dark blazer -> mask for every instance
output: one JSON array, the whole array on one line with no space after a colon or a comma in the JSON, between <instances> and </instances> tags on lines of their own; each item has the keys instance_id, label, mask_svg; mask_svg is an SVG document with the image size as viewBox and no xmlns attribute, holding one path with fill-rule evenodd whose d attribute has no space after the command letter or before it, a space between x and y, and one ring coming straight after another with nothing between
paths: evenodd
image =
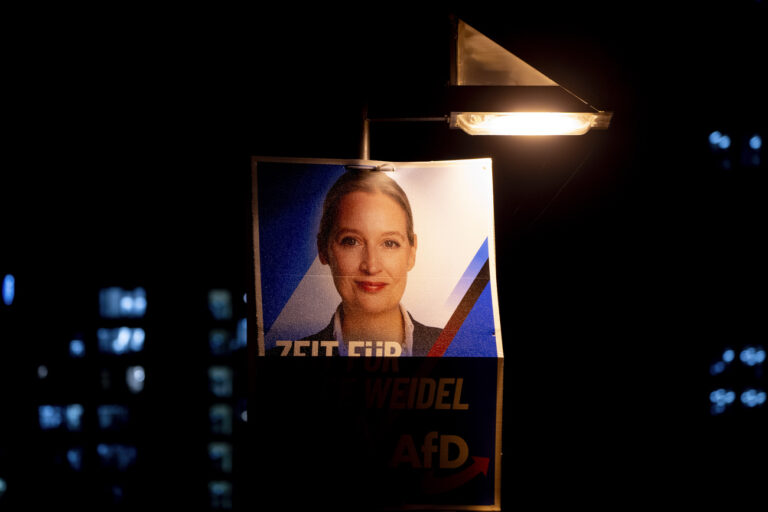
<instances>
[{"instance_id":1,"label":"dark blazer","mask_svg":"<svg viewBox=\"0 0 768 512\"><path fill-rule=\"evenodd\" d=\"M442 329L423 325L415 320L409 311L408 314L414 327L413 334L412 357L426 357L429 351L441 333ZM330 324L317 333L302 338L302 341L330 341L335 340L333 318L331 318ZM278 347L267 351L267 355L280 355L282 349ZM338 356L338 348L334 348L333 355Z\"/></svg>"}]
</instances>

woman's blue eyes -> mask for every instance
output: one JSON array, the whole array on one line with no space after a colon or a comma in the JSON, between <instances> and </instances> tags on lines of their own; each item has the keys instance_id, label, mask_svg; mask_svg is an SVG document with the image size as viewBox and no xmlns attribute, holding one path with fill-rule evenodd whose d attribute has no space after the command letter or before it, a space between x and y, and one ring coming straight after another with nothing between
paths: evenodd
<instances>
[{"instance_id":1,"label":"woman's blue eyes","mask_svg":"<svg viewBox=\"0 0 768 512\"><path fill-rule=\"evenodd\" d=\"M344 237L338 242L342 245L352 247L362 245L360 241L352 237ZM382 244L385 248L392 249L398 248L402 245L400 243L394 240L385 240Z\"/></svg>"}]
</instances>

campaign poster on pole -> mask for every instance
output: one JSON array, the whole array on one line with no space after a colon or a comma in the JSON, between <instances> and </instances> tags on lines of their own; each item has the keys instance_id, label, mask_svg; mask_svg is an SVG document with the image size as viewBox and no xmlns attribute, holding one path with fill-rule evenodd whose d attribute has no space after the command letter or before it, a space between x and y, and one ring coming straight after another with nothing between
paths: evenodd
<instances>
[{"instance_id":1,"label":"campaign poster on pole","mask_svg":"<svg viewBox=\"0 0 768 512\"><path fill-rule=\"evenodd\" d=\"M283 471L291 472L307 495L321 492L327 504L376 505L383 509L500 510L502 349L497 297L493 208L492 164L490 159L425 162L257 158L252 161L252 203L253 317L249 321L252 402L265 416L256 415L254 433L261 457L283 461ZM275 475L263 482L274 492L290 494L290 485Z\"/></svg>"}]
</instances>

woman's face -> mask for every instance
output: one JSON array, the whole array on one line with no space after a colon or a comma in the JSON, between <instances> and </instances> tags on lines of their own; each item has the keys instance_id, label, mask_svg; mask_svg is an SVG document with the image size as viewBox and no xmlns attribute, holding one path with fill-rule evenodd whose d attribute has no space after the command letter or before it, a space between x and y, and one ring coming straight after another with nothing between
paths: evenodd
<instances>
[{"instance_id":1,"label":"woman's face","mask_svg":"<svg viewBox=\"0 0 768 512\"><path fill-rule=\"evenodd\" d=\"M326 254L320 251L321 263L330 265L335 285L341 297L346 313L382 314L398 307L406 286L407 274L415 265L416 239L412 247L408 240L406 214L396 201L381 192L355 191L343 197L340 202L337 219L329 241Z\"/></svg>"}]
</instances>

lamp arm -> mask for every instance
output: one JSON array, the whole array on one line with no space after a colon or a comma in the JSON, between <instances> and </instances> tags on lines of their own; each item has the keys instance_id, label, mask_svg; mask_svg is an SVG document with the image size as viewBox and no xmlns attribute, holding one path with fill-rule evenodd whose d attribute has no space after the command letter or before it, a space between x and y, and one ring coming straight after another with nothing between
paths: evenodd
<instances>
[{"instance_id":1,"label":"lamp arm","mask_svg":"<svg viewBox=\"0 0 768 512\"><path fill-rule=\"evenodd\" d=\"M363 108L362 133L360 151L360 158L364 160L370 160L370 122L441 122L450 123L450 116L430 117L401 117L379 118L370 119L367 115L367 108Z\"/></svg>"}]
</instances>

